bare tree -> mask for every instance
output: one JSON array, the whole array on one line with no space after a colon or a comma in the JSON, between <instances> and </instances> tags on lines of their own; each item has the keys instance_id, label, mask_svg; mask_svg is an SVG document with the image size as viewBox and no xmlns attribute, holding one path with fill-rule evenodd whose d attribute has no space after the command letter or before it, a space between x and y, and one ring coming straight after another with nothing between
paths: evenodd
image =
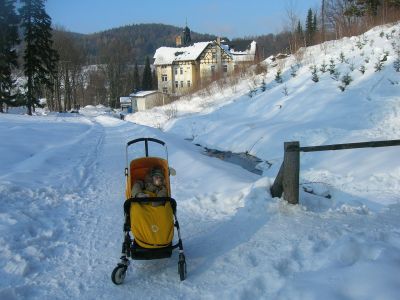
<instances>
[{"instance_id":1,"label":"bare tree","mask_svg":"<svg viewBox=\"0 0 400 300\"><path fill-rule=\"evenodd\" d=\"M53 102L53 110L64 111L78 108L77 107L79 102L78 97L79 84L83 84L80 78L82 71L82 67L84 63L84 59L83 50L76 44L76 40L71 35L71 34L61 27L57 27L53 34L54 45L60 56L60 59L57 66L58 71L55 79L54 77L55 92L53 96L57 98Z\"/></svg>"},{"instance_id":2,"label":"bare tree","mask_svg":"<svg viewBox=\"0 0 400 300\"><path fill-rule=\"evenodd\" d=\"M289 41L290 53L295 53L301 46L301 37L298 32L298 25L300 20L296 11L296 2L293 0L286 0L285 3L285 9L287 21L287 26L286 31L290 32Z\"/></svg>"}]
</instances>

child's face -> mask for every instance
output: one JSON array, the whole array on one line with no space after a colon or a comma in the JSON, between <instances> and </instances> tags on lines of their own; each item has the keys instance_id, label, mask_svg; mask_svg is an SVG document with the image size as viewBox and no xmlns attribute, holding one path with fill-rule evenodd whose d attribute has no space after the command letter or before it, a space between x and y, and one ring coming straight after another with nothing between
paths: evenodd
<instances>
[{"instance_id":1,"label":"child's face","mask_svg":"<svg viewBox=\"0 0 400 300\"><path fill-rule=\"evenodd\" d=\"M153 179L153 184L157 186L161 186L163 182L163 178L161 176L157 175L156 175L152 177Z\"/></svg>"}]
</instances>

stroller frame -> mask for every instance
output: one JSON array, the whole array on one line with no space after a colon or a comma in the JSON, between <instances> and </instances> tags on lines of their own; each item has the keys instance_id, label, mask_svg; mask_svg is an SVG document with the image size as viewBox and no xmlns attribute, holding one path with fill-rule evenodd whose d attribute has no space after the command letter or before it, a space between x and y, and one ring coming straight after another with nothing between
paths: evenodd
<instances>
[{"instance_id":1,"label":"stroller frame","mask_svg":"<svg viewBox=\"0 0 400 300\"><path fill-rule=\"evenodd\" d=\"M128 189L131 185L129 176L130 172L128 156L128 148L132 145L141 142L145 142L145 157L149 159L149 142L158 143L164 147L166 155L166 164L168 167L168 176L174 175L169 167L168 160L168 150L166 145L163 141L153 138L139 138L134 140L129 141L126 146L126 165L125 172L127 192L127 198L123 204L124 212L123 239L120 261L114 269L112 273L111 278L114 284L118 285L123 283L129 264L129 257L133 260L146 260L168 258L172 255L172 250L179 248L178 272L182 282L186 277L186 263L181 236L179 223L176 214L177 203L172 197L151 197L141 198L129 197ZM172 209L174 220L174 227L176 227L178 235L178 241L174 246L171 241L171 244L156 248L147 248L140 246L135 240L135 236L132 240L131 233L130 211L132 203L141 203L146 204L151 203L164 204L169 201ZM169 177L167 183L167 188L170 195L170 190ZM143 240L140 244L146 244Z\"/></svg>"}]
</instances>

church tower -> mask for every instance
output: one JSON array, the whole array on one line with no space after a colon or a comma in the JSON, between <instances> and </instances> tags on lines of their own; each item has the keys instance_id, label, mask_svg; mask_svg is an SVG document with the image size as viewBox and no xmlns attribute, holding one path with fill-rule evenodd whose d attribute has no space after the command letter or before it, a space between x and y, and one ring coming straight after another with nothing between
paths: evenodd
<instances>
[{"instance_id":1,"label":"church tower","mask_svg":"<svg viewBox=\"0 0 400 300\"><path fill-rule=\"evenodd\" d=\"M184 46L188 46L190 45L192 41L191 39L191 35L189 27L187 26L187 22L186 20L186 25L183 31L182 42L182 43Z\"/></svg>"}]
</instances>

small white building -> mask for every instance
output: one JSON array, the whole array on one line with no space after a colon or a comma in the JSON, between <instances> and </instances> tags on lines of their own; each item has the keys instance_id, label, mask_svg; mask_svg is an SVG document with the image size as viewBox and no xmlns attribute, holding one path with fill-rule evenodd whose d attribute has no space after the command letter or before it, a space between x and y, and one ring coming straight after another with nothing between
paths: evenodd
<instances>
[{"instance_id":1,"label":"small white building","mask_svg":"<svg viewBox=\"0 0 400 300\"><path fill-rule=\"evenodd\" d=\"M242 51L237 51L233 48L230 48L230 52L233 58L233 61L235 65L241 64L252 64L256 63L260 61L260 55L258 50L257 43L253 40L250 45L246 50Z\"/></svg>"},{"instance_id":2,"label":"small white building","mask_svg":"<svg viewBox=\"0 0 400 300\"><path fill-rule=\"evenodd\" d=\"M133 105L132 100L134 100L130 97L120 97L120 106L122 111L126 110L128 113L132 113L132 109Z\"/></svg>"},{"instance_id":3,"label":"small white building","mask_svg":"<svg viewBox=\"0 0 400 300\"><path fill-rule=\"evenodd\" d=\"M152 90L154 91L142 91L135 93L130 94L129 96L132 100L132 110L135 111L143 111L157 106L161 106L165 104L169 103L169 97L161 92L156 90Z\"/></svg>"}]
</instances>

